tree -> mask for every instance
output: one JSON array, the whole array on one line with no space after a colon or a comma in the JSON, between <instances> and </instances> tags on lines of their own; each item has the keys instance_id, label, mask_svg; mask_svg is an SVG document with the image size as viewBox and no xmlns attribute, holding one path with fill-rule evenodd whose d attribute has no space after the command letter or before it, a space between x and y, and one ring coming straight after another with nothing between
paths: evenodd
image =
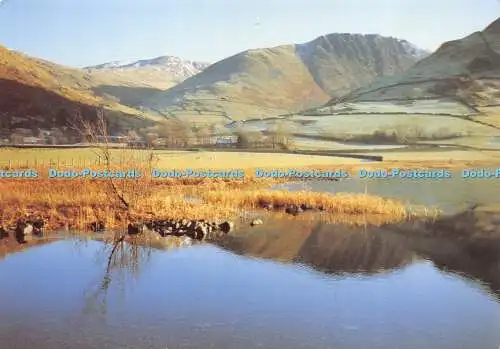
<instances>
[{"instance_id":1,"label":"tree","mask_svg":"<svg viewBox=\"0 0 500 349\"><path fill-rule=\"evenodd\" d=\"M236 131L237 141L237 146L241 148L254 148L261 144L263 140L262 133L258 131L252 131L246 130L242 128L240 128Z\"/></svg>"},{"instance_id":2,"label":"tree","mask_svg":"<svg viewBox=\"0 0 500 349\"><path fill-rule=\"evenodd\" d=\"M282 120L278 120L270 131L271 135L271 140L273 148L277 147L282 147L286 149L290 149L293 145L293 133L290 127Z\"/></svg>"},{"instance_id":3,"label":"tree","mask_svg":"<svg viewBox=\"0 0 500 349\"><path fill-rule=\"evenodd\" d=\"M155 141L159 138L157 133L149 132L151 133L147 133L145 138L148 146L153 147L155 145Z\"/></svg>"},{"instance_id":4,"label":"tree","mask_svg":"<svg viewBox=\"0 0 500 349\"><path fill-rule=\"evenodd\" d=\"M24 140L24 136L18 133L14 133L10 135L10 140L12 144L22 144Z\"/></svg>"},{"instance_id":5,"label":"tree","mask_svg":"<svg viewBox=\"0 0 500 349\"><path fill-rule=\"evenodd\" d=\"M189 139L192 137L193 133L189 124L178 119L166 119L159 124L157 133L160 138L165 138L168 144L175 145L180 145L185 146L189 143Z\"/></svg>"},{"instance_id":6,"label":"tree","mask_svg":"<svg viewBox=\"0 0 500 349\"><path fill-rule=\"evenodd\" d=\"M126 138L127 136L128 141L132 141L130 142L137 141L139 138L139 136L135 130L129 130L127 133Z\"/></svg>"}]
</instances>

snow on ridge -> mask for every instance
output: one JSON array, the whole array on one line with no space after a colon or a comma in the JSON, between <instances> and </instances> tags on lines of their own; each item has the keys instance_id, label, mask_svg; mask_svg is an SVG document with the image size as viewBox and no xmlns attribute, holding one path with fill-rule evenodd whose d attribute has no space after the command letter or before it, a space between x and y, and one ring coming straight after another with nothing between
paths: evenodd
<instances>
[{"instance_id":1,"label":"snow on ridge","mask_svg":"<svg viewBox=\"0 0 500 349\"><path fill-rule=\"evenodd\" d=\"M429 55L429 52L426 51L411 43L406 40L400 40L401 45L402 45L407 52L411 54L415 57L420 58Z\"/></svg>"},{"instance_id":2,"label":"snow on ridge","mask_svg":"<svg viewBox=\"0 0 500 349\"><path fill-rule=\"evenodd\" d=\"M209 63L188 60L184 60L178 57L172 56L160 56L155 58L149 59L125 61L113 61L94 66L86 67L86 69L135 69L149 67L158 70L168 71L180 76L190 76L198 73L210 65Z\"/></svg>"}]
</instances>

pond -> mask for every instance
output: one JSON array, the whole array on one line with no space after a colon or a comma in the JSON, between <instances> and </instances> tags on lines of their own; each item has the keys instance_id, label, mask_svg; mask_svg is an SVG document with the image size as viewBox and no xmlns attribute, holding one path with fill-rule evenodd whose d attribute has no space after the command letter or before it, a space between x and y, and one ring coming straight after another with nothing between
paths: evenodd
<instances>
[{"instance_id":1,"label":"pond","mask_svg":"<svg viewBox=\"0 0 500 349\"><path fill-rule=\"evenodd\" d=\"M18 349L81 348L170 348L334 348L338 349L393 348L417 349L498 348L500 341L499 273L484 275L481 271L498 267L498 260L490 260L484 265L467 268L468 264L451 252L449 256L443 256L443 244L426 244L389 232L361 230L307 221L267 221L265 225L230 234L216 241L178 249L160 250L138 247L113 263L108 274L106 268L109 249L99 241L62 240L7 256L0 264L0 348Z\"/></svg>"}]
</instances>

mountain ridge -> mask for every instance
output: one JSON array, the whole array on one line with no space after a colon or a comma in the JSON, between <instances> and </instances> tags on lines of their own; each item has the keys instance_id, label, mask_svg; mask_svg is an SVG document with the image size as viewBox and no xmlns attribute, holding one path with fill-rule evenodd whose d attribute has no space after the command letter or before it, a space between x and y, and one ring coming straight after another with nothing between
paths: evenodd
<instances>
[{"instance_id":1,"label":"mountain ridge","mask_svg":"<svg viewBox=\"0 0 500 349\"><path fill-rule=\"evenodd\" d=\"M205 115L218 119L230 117L234 119L257 118L264 116L285 114L303 109L307 106L322 105L333 95L343 94L346 89L351 90L362 86L379 75L393 74L407 69L419 60L423 51L404 40L379 35L347 34L334 33L321 36L305 43L281 45L267 48L245 50L215 63L209 66L202 71L167 90L144 101L142 107L151 108L190 119Z\"/></svg>"}]
</instances>

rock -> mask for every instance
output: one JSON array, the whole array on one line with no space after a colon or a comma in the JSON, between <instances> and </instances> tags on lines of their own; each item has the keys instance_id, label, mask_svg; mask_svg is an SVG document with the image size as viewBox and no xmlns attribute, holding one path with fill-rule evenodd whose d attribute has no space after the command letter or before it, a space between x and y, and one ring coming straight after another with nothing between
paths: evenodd
<instances>
[{"instance_id":1,"label":"rock","mask_svg":"<svg viewBox=\"0 0 500 349\"><path fill-rule=\"evenodd\" d=\"M130 235L137 235L145 232L147 228L147 226L143 224L133 224L129 223L128 225L127 232Z\"/></svg>"},{"instance_id":2,"label":"rock","mask_svg":"<svg viewBox=\"0 0 500 349\"><path fill-rule=\"evenodd\" d=\"M275 207L274 206L271 201L261 199L260 201L259 199L258 205L262 208L266 209L271 210Z\"/></svg>"},{"instance_id":3,"label":"rock","mask_svg":"<svg viewBox=\"0 0 500 349\"><path fill-rule=\"evenodd\" d=\"M174 235L177 236L181 236L187 233L186 232L186 231L182 229L177 229L179 230L174 230Z\"/></svg>"},{"instance_id":4,"label":"rock","mask_svg":"<svg viewBox=\"0 0 500 349\"><path fill-rule=\"evenodd\" d=\"M195 232L195 239L200 240L201 240L205 239L208 235L208 227L204 225L199 225L201 226L196 227Z\"/></svg>"},{"instance_id":5,"label":"rock","mask_svg":"<svg viewBox=\"0 0 500 349\"><path fill-rule=\"evenodd\" d=\"M304 211L299 207L296 205L288 205L285 210L286 213L293 215L295 215L295 216Z\"/></svg>"},{"instance_id":6,"label":"rock","mask_svg":"<svg viewBox=\"0 0 500 349\"><path fill-rule=\"evenodd\" d=\"M299 206L302 211L311 210L313 209L313 206L309 204L302 204Z\"/></svg>"},{"instance_id":7,"label":"rock","mask_svg":"<svg viewBox=\"0 0 500 349\"><path fill-rule=\"evenodd\" d=\"M38 218L30 222L33 226L33 233L36 235L42 235L43 233L43 228L45 224L44 220L42 218Z\"/></svg>"},{"instance_id":8,"label":"rock","mask_svg":"<svg viewBox=\"0 0 500 349\"><path fill-rule=\"evenodd\" d=\"M182 227L183 226L187 226L189 222L187 219L183 219L181 222Z\"/></svg>"},{"instance_id":9,"label":"rock","mask_svg":"<svg viewBox=\"0 0 500 349\"><path fill-rule=\"evenodd\" d=\"M159 226L151 230L154 232L158 234L162 237L165 237L166 233L166 228Z\"/></svg>"},{"instance_id":10,"label":"rock","mask_svg":"<svg viewBox=\"0 0 500 349\"><path fill-rule=\"evenodd\" d=\"M264 222L260 219L255 219L249 224L252 226L258 225L262 225L263 223Z\"/></svg>"},{"instance_id":11,"label":"rock","mask_svg":"<svg viewBox=\"0 0 500 349\"><path fill-rule=\"evenodd\" d=\"M26 241L26 237L32 234L33 232L33 226L31 223L27 223L23 221L18 221L16 226L15 231L16 240L20 243L25 243Z\"/></svg>"},{"instance_id":12,"label":"rock","mask_svg":"<svg viewBox=\"0 0 500 349\"><path fill-rule=\"evenodd\" d=\"M234 223L229 221L225 221L219 225L219 229L223 232L225 233L229 233L234 227Z\"/></svg>"},{"instance_id":13,"label":"rock","mask_svg":"<svg viewBox=\"0 0 500 349\"><path fill-rule=\"evenodd\" d=\"M103 221L95 221L90 224L90 229L94 232L103 232L105 229L105 225Z\"/></svg>"},{"instance_id":14,"label":"rock","mask_svg":"<svg viewBox=\"0 0 500 349\"><path fill-rule=\"evenodd\" d=\"M9 236L9 235L7 231L5 230L3 226L0 226L0 240L4 238L10 237Z\"/></svg>"}]
</instances>

